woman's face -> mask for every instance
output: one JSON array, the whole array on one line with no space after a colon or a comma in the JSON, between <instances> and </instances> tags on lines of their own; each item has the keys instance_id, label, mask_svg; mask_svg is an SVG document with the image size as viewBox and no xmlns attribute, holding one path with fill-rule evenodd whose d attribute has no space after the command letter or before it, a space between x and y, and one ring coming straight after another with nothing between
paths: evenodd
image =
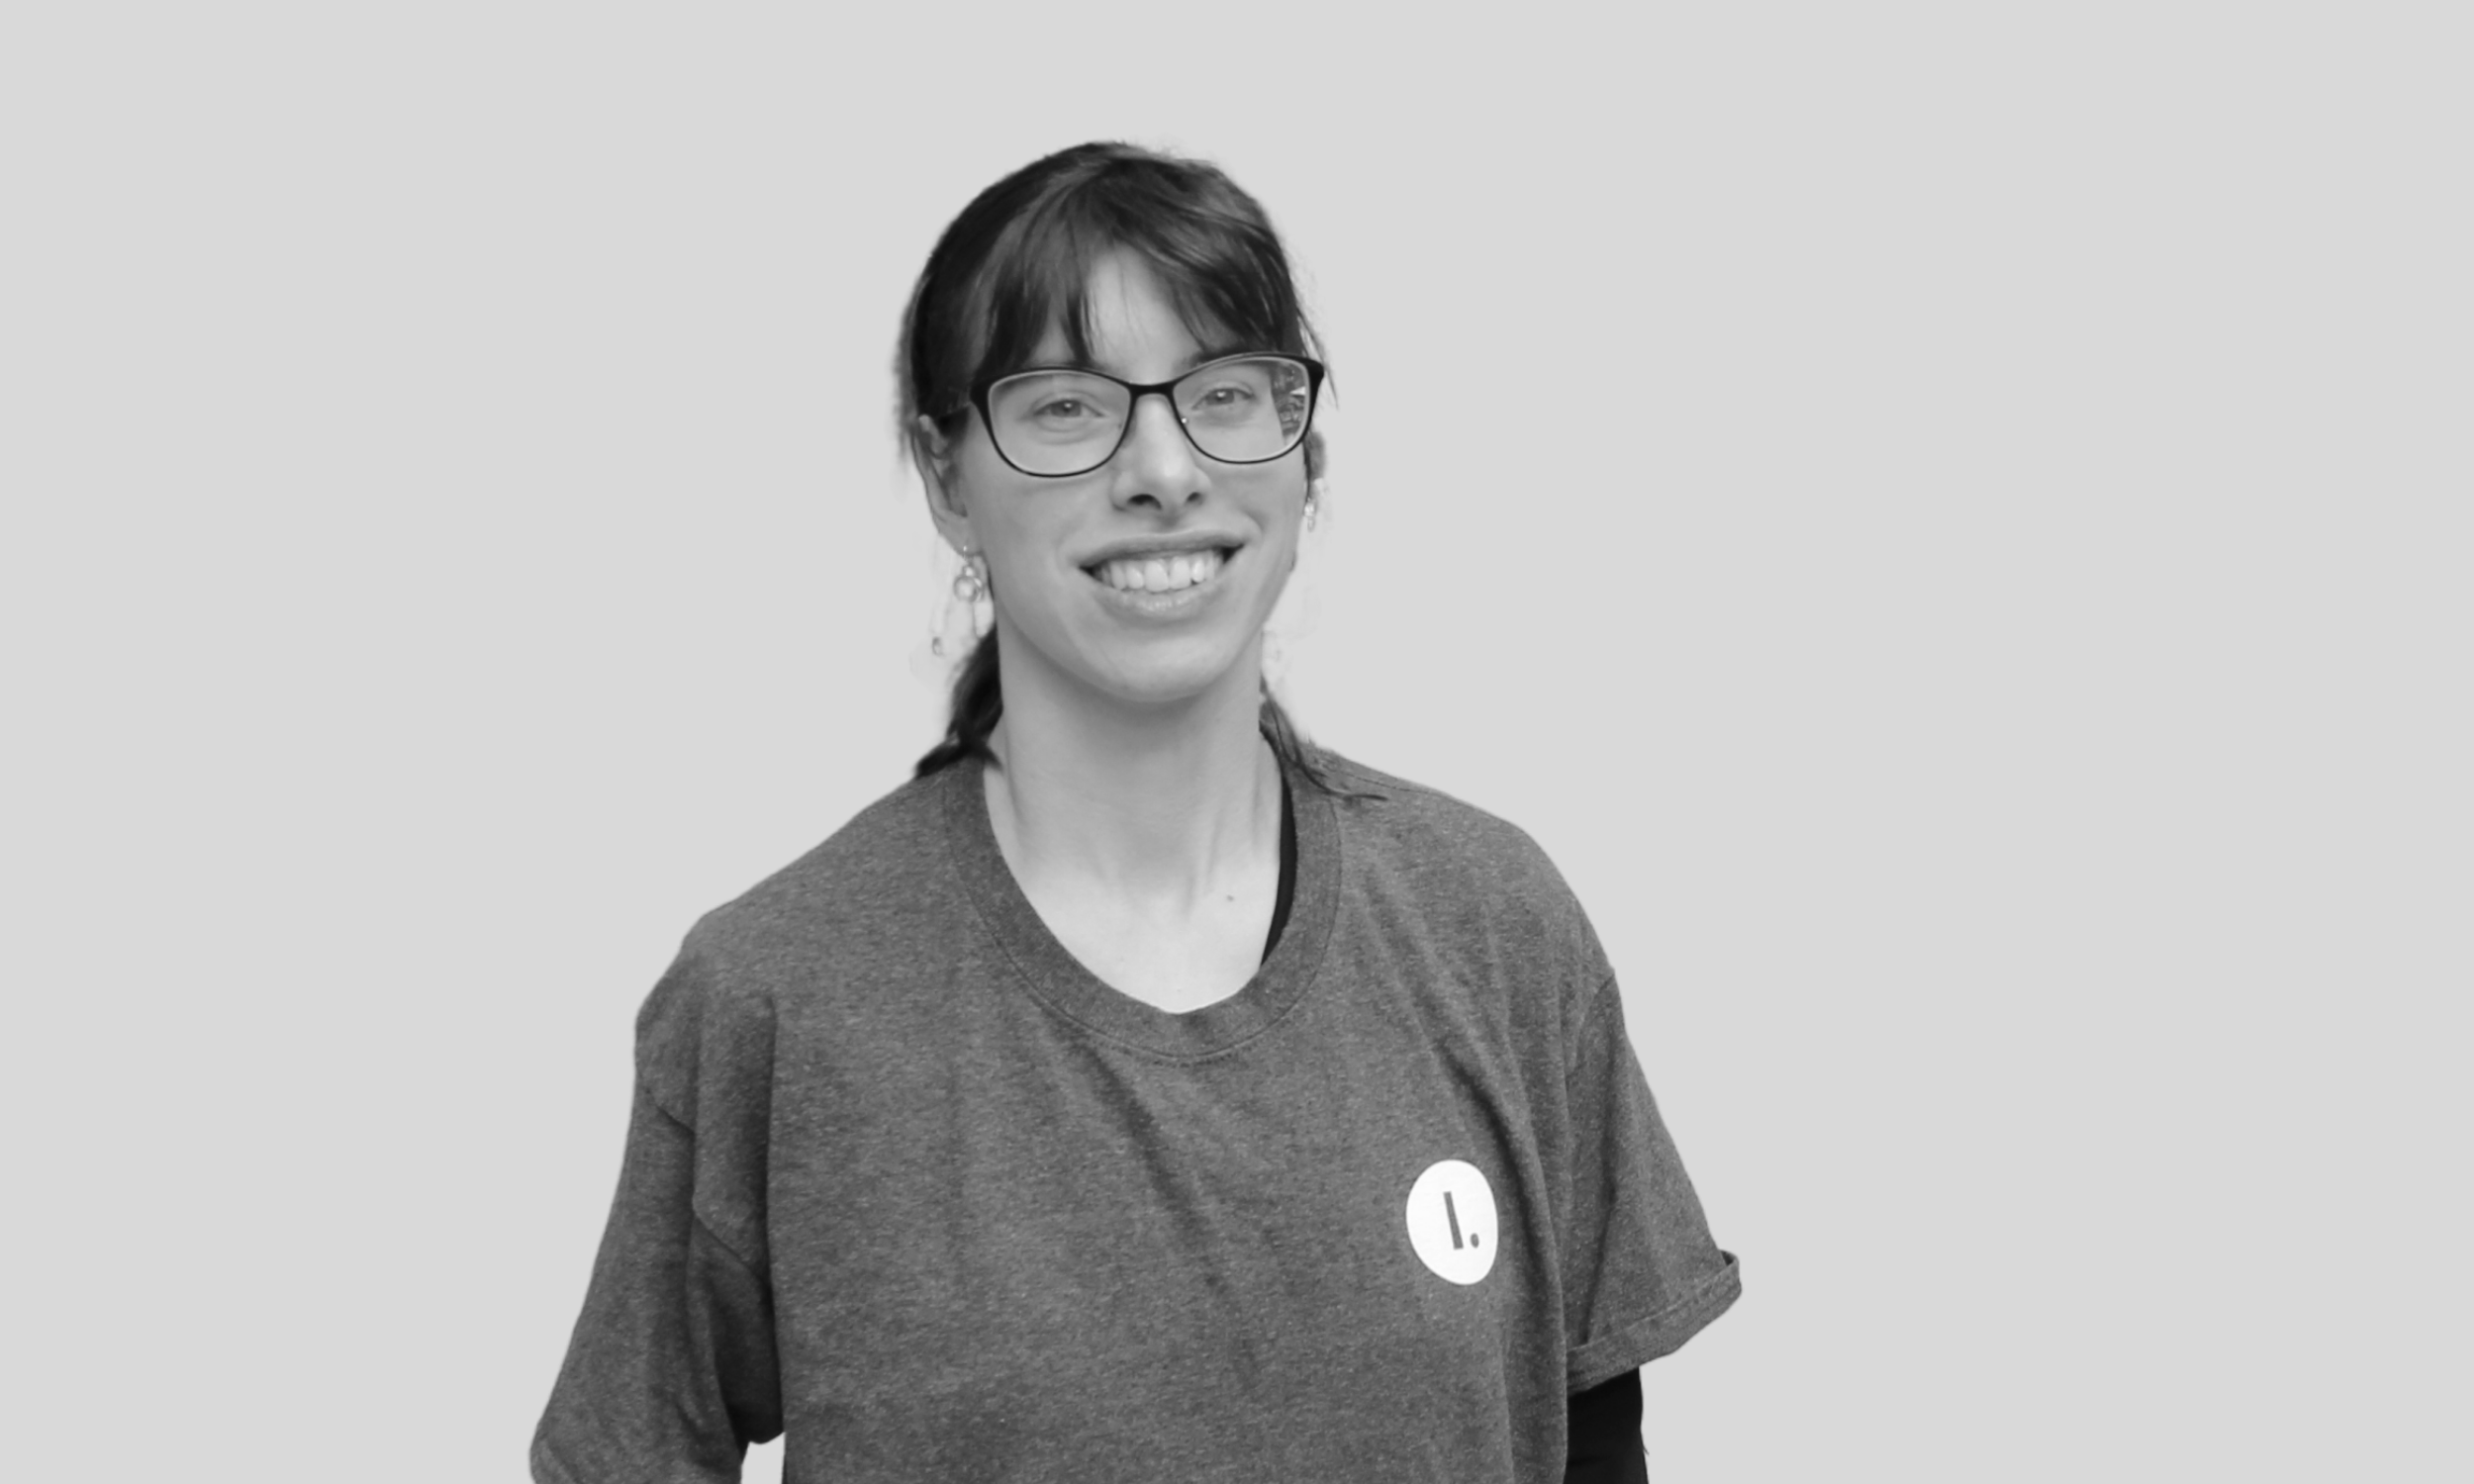
<instances>
[{"instance_id":1,"label":"woman's face","mask_svg":"<svg viewBox=\"0 0 2474 1484\"><path fill-rule=\"evenodd\" d=\"M1124 441L1106 465L1068 479L1018 473L998 453L976 413L965 433L933 461L930 507L948 540L984 554L1009 692L1024 684L1081 693L1067 703L1108 700L1142 706L1170 705L1239 686L1250 702L1259 683L1259 636L1293 565L1306 482L1302 447L1269 463L1234 465L1204 457L1185 436L1165 397L1139 400ZM1090 286L1093 368L1136 384L1163 382L1230 351L1270 347L1199 342L1181 320L1146 263L1121 251L1099 261ZM1034 365L1066 365L1073 357L1063 333L1053 325L1033 356Z\"/></svg>"}]
</instances>

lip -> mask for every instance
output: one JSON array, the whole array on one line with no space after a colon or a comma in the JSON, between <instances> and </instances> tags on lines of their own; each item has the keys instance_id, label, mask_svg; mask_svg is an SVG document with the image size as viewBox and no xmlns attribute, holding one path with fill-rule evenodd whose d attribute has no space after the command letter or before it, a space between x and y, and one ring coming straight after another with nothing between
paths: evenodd
<instances>
[{"instance_id":1,"label":"lip","mask_svg":"<svg viewBox=\"0 0 2474 1484\"><path fill-rule=\"evenodd\" d=\"M1101 603L1122 616L1147 620L1182 619L1215 601L1226 587L1229 569L1245 556L1245 543L1190 535L1164 541L1119 542L1106 548L1084 569ZM1222 553L1221 567L1206 581L1169 592L1116 589L1097 576L1096 568L1110 560L1191 552L1216 549Z\"/></svg>"},{"instance_id":2,"label":"lip","mask_svg":"<svg viewBox=\"0 0 2474 1484\"><path fill-rule=\"evenodd\" d=\"M1084 557L1078 564L1088 574L1108 562L1120 559L1141 559L1213 550L1232 556L1247 544L1243 538L1231 533L1196 530L1119 540L1108 544Z\"/></svg>"}]
</instances>

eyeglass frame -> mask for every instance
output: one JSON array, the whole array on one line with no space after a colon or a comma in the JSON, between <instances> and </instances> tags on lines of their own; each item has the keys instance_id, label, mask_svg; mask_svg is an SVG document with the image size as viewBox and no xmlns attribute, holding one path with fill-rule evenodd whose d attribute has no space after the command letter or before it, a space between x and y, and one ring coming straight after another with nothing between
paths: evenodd
<instances>
[{"instance_id":1,"label":"eyeglass frame","mask_svg":"<svg viewBox=\"0 0 2474 1484\"><path fill-rule=\"evenodd\" d=\"M979 378L970 386L968 406L978 413L992 447L1008 467L1030 478L1079 478L1106 466L1122 448L1133 428L1141 399L1156 394L1167 402L1180 431L1197 454L1216 463L1243 467L1278 461L1302 446L1311 429L1327 368L1316 358L1283 351L1249 350L1218 356L1166 381L1138 385L1085 366L1057 365L1023 367ZM997 433L987 398L996 385L1011 378L1044 372L1064 372L1094 377L1122 388L1129 393L1125 425L1106 456L1084 468L1064 473L1046 473L1024 469L1006 453ZM1257 359L1283 359L1304 366L1308 379L1306 416L1294 441L1279 453L1259 459L1224 459L1203 449L1169 394L1182 382L1224 363Z\"/></svg>"}]
</instances>

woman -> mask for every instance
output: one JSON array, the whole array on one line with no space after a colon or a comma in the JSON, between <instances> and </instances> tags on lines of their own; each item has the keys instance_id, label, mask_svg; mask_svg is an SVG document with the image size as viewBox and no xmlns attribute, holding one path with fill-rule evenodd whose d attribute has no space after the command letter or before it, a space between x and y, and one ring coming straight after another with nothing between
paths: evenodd
<instances>
[{"instance_id":1,"label":"woman","mask_svg":"<svg viewBox=\"0 0 2474 1484\"><path fill-rule=\"evenodd\" d=\"M800 861L698 923L638 1019L638 1087L621 1181L586 1304L532 1453L539 1480L735 1478L745 1444L785 1433L788 1479L1332 1480L1640 1479L1638 1365L1680 1345L1736 1297L1735 1259L1716 1249L1630 1051L1611 974L1579 906L1527 836L1470 807L1304 744L1260 682L1262 632L1322 498L1313 411L1324 376L1281 246L1258 205L1210 166L1097 143L1044 158L984 192L946 231L909 304L901 359L904 422L937 527L966 562L959 596L990 604L995 622L958 677L950 733L903 786Z\"/></svg>"}]
</instances>

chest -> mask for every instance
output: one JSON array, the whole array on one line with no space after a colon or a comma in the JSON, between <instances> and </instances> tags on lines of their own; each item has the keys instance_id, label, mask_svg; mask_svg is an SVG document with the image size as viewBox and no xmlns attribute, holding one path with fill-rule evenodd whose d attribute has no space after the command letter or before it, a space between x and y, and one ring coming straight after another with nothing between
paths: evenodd
<instances>
[{"instance_id":1,"label":"chest","mask_svg":"<svg viewBox=\"0 0 2474 1484\"><path fill-rule=\"evenodd\" d=\"M1560 1385L1562 1352L1548 1254L1555 1249L1534 1154L1515 1133L1531 1122L1502 1088L1476 1085L1409 1022L1391 1015L1333 1017L1310 1009L1255 1053L1172 1067L1078 1042L1014 1044L985 1058L941 1056L896 1085L880 1069L863 1108L837 1100L827 1119L794 1119L775 1155L776 1269L786 1362L822 1435L887 1457L933 1458L959 1478L1002 1458L1021 1476L1156 1477L1163 1450L1260 1463L1245 1479L1468 1477L1455 1471L1396 1470L1424 1447L1460 1466L1505 1456L1504 1420L1540 1403L1513 1396L1531 1383L1512 1357L1541 1354L1544 1393ZM1071 1460L1044 1450L1072 1438Z\"/></svg>"}]
</instances>

